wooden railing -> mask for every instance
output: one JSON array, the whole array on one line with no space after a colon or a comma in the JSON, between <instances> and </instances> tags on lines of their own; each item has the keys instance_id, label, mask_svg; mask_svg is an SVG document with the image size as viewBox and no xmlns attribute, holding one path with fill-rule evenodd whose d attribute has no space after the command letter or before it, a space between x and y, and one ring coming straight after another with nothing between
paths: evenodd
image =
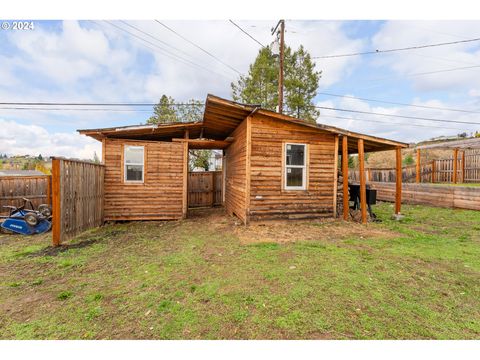
<instances>
[{"instance_id":1,"label":"wooden railing","mask_svg":"<svg viewBox=\"0 0 480 360\"><path fill-rule=\"evenodd\" d=\"M71 160L62 158L53 158L52 163L52 199L53 213L52 236L54 246L58 246L64 241L75 236L77 234L90 228L102 225L104 220L104 166L100 164L75 160Z\"/></svg>"},{"instance_id":2,"label":"wooden railing","mask_svg":"<svg viewBox=\"0 0 480 360\"><path fill-rule=\"evenodd\" d=\"M37 207L42 203L51 204L51 175L40 175L38 176L4 176L0 177L0 214L8 214L8 210L2 207L5 206L19 206L23 204L23 198L27 198L31 200L34 206Z\"/></svg>"},{"instance_id":3,"label":"wooden railing","mask_svg":"<svg viewBox=\"0 0 480 360\"><path fill-rule=\"evenodd\" d=\"M421 164L420 179L420 183L449 183L453 182L453 158L434 160ZM471 183L480 182L480 154L476 153L471 153L457 159L457 183ZM365 169L367 181L382 182L395 182L396 178L395 168L369 168ZM407 183L412 183L416 182L416 165L411 165L402 167L402 182ZM349 170L349 180L359 182L359 170Z\"/></svg>"}]
</instances>

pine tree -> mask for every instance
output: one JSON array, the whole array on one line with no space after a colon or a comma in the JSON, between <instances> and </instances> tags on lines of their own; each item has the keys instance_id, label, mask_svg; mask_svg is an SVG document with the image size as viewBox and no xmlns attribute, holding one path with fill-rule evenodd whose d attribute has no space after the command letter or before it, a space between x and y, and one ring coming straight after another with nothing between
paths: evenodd
<instances>
[{"instance_id":1,"label":"pine tree","mask_svg":"<svg viewBox=\"0 0 480 360\"><path fill-rule=\"evenodd\" d=\"M319 115L319 111L315 108L313 100L317 93L318 84L322 73L315 70L315 65L311 58L310 54L301 46L297 51L293 52L290 47L286 46L284 53L284 91L285 113L313 123L315 122ZM251 64L247 75L241 75L237 82L231 84L232 90L232 97L236 101L252 104L260 104L265 108L271 110L275 110L278 103L278 59L276 59L269 48L263 48L259 52L253 64Z\"/></svg>"},{"instance_id":2,"label":"pine tree","mask_svg":"<svg viewBox=\"0 0 480 360\"><path fill-rule=\"evenodd\" d=\"M98 164L99 162L100 164L100 161L96 152L97 151L94 151L93 160L93 162Z\"/></svg>"},{"instance_id":3,"label":"pine tree","mask_svg":"<svg viewBox=\"0 0 480 360\"><path fill-rule=\"evenodd\" d=\"M202 102L194 99L191 99L186 102L187 105L179 106L177 110L177 117L179 121L184 122L190 122L201 121L203 117L203 112L204 108Z\"/></svg>"},{"instance_id":4,"label":"pine tree","mask_svg":"<svg viewBox=\"0 0 480 360\"><path fill-rule=\"evenodd\" d=\"M174 105L175 101L172 97L167 97L166 95L162 95L160 99L158 104L154 108L154 115L150 117L147 121L148 124L162 124L176 122L178 121L177 116L176 110Z\"/></svg>"}]
</instances>

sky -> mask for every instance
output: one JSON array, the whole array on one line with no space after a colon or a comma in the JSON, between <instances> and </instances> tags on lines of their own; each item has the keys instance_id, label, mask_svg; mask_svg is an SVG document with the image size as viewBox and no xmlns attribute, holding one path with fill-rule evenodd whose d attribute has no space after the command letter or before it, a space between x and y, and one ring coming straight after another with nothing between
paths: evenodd
<instances>
[{"instance_id":1,"label":"sky","mask_svg":"<svg viewBox=\"0 0 480 360\"><path fill-rule=\"evenodd\" d=\"M155 21L35 21L33 30L0 30L0 102L139 102L156 103L162 94L170 95L180 102L193 98L204 101L208 93L231 99L231 82L247 72L260 48L259 44L250 38L227 20L203 21L160 21L191 42L183 39ZM480 68L452 69L480 65L480 40L460 44L378 54L320 59L315 59L317 70L323 71L315 101L318 106L406 116L480 123ZM145 123L153 109L125 107L112 111L104 111L105 107L87 111L59 106L52 110L13 109L7 105L0 105L0 153L62 156L86 159L93 158L93 153L101 154L100 142L76 133L77 129L109 127ZM286 19L286 44L296 49L301 43L312 56L335 55L449 42L480 37L480 21L371 21L303 21ZM406 142L413 142L440 136L480 130L480 125L390 117L322 109L317 121L359 132ZM263 45L272 44L271 28L276 25L276 20L257 21L233 20ZM431 107L436 109L380 103L361 99L369 99ZM215 56L217 61L190 43L195 43ZM444 108L465 110L473 112L450 111ZM448 71L432 74L424 73L444 70ZM324 93L347 96L331 96Z\"/></svg>"}]
</instances>

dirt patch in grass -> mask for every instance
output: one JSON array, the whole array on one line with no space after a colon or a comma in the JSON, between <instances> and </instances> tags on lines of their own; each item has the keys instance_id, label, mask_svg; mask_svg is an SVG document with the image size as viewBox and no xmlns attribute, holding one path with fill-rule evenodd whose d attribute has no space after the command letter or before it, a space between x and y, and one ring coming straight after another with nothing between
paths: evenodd
<instances>
[{"instance_id":1,"label":"dirt patch in grass","mask_svg":"<svg viewBox=\"0 0 480 360\"><path fill-rule=\"evenodd\" d=\"M392 238L399 235L394 232L389 230L371 226L354 223L348 223L348 225L341 221L337 220L317 220L308 222L287 220L289 221L252 222L247 226L240 226L235 228L235 233L243 244L272 242L279 243L285 243L301 241L317 241L321 240L333 242L350 238L370 239L381 238Z\"/></svg>"},{"instance_id":2,"label":"dirt patch in grass","mask_svg":"<svg viewBox=\"0 0 480 360\"><path fill-rule=\"evenodd\" d=\"M31 257L48 256L56 256L60 253L65 252L72 249L80 249L91 245L97 242L96 238L91 240L86 240L71 244L61 245L57 247L49 246L45 248L27 255Z\"/></svg>"}]
</instances>

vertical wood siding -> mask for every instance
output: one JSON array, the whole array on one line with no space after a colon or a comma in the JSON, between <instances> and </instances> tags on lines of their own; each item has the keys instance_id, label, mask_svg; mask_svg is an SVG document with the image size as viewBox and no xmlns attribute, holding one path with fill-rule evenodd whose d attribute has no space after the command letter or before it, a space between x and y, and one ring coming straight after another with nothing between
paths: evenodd
<instances>
[{"instance_id":1,"label":"vertical wood siding","mask_svg":"<svg viewBox=\"0 0 480 360\"><path fill-rule=\"evenodd\" d=\"M256 114L252 117L252 132L250 195L250 208L249 215L251 220L283 218L309 218L333 216L334 210L334 188L335 134L321 133L296 124L288 124ZM284 142L294 142L307 144L307 190L283 190L283 146Z\"/></svg>"},{"instance_id":2,"label":"vertical wood siding","mask_svg":"<svg viewBox=\"0 0 480 360\"><path fill-rule=\"evenodd\" d=\"M30 199L35 207L45 203L50 204L51 202L51 175L42 175L40 176L8 176L0 177L0 214L8 215L9 211L8 209L3 208L3 206L19 206L23 204L23 198L27 198Z\"/></svg>"},{"instance_id":3,"label":"vertical wood siding","mask_svg":"<svg viewBox=\"0 0 480 360\"><path fill-rule=\"evenodd\" d=\"M52 231L54 245L58 245L85 230L102 225L104 220L104 209L103 205L104 197L104 166L99 164L59 158L55 158L52 164L53 227Z\"/></svg>"},{"instance_id":4,"label":"vertical wood siding","mask_svg":"<svg viewBox=\"0 0 480 360\"><path fill-rule=\"evenodd\" d=\"M184 184L184 164L185 160L184 144L179 142L137 141L114 139L105 139L105 220L158 220L179 219L183 218ZM125 145L144 146L144 183L124 183L123 154Z\"/></svg>"},{"instance_id":5,"label":"vertical wood siding","mask_svg":"<svg viewBox=\"0 0 480 360\"><path fill-rule=\"evenodd\" d=\"M235 215L244 222L247 222L246 211L246 188L247 184L246 177L247 176L246 171L247 166L246 162L247 150L247 120L244 120L234 131L231 135L234 139L233 143L225 150L225 207L228 214Z\"/></svg>"}]
</instances>

